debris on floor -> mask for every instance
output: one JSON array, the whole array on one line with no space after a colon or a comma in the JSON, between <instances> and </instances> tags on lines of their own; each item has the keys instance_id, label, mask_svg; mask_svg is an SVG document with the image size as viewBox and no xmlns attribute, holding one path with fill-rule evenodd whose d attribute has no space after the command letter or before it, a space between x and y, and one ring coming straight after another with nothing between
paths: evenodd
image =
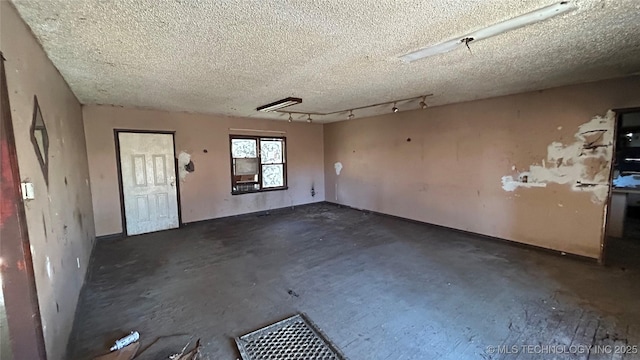
<instances>
[{"instance_id":1,"label":"debris on floor","mask_svg":"<svg viewBox=\"0 0 640 360\"><path fill-rule=\"evenodd\" d=\"M113 351L121 349L139 340L140 334L136 331L132 331L130 334L120 339L115 341L115 345L113 345L110 349L110 351Z\"/></svg>"},{"instance_id":2,"label":"debris on floor","mask_svg":"<svg viewBox=\"0 0 640 360\"><path fill-rule=\"evenodd\" d=\"M139 341L134 343L126 346L122 348L105 355L98 357L94 358L94 360L132 360L136 356L137 352L140 347Z\"/></svg>"},{"instance_id":3,"label":"debris on floor","mask_svg":"<svg viewBox=\"0 0 640 360\"><path fill-rule=\"evenodd\" d=\"M194 349L186 353L185 352L187 348L189 345L189 343L187 343L180 353L175 354L170 356L169 359L172 360L198 360L200 357L200 349L201 347L200 340L199 338L196 342Z\"/></svg>"},{"instance_id":4,"label":"debris on floor","mask_svg":"<svg viewBox=\"0 0 640 360\"><path fill-rule=\"evenodd\" d=\"M94 358L94 360L131 360L141 358L142 354L146 352L151 346L157 343L160 338L157 339L139 353L140 344L138 341L140 337L138 332L130 332L132 333L116 341L114 346L110 348L111 353L98 357ZM191 341L186 344L179 353L176 353L165 358L166 355L162 356L163 359L176 360L199 360L201 355L200 353L201 347L200 339L198 339L195 344L194 348L188 351ZM189 334L180 334L177 336L184 336ZM169 338L173 336L165 336Z\"/></svg>"}]
</instances>

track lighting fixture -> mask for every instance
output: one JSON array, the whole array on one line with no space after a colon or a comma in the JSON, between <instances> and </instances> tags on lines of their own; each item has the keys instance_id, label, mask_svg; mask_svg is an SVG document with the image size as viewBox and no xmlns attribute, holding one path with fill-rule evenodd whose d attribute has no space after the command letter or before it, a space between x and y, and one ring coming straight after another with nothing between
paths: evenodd
<instances>
[{"instance_id":1,"label":"track lighting fixture","mask_svg":"<svg viewBox=\"0 0 640 360\"><path fill-rule=\"evenodd\" d=\"M302 119L304 115L308 115L306 120L309 124L313 122L312 115L322 117L330 115L344 116L344 114L348 112L347 119L350 120L355 118L354 110L355 111L377 107L383 107L387 108L388 105L392 105L391 111L394 113L401 111L397 105L398 103L405 104L415 104L415 102L419 101L419 108L425 109L429 106L426 102L426 98L434 94L427 94L424 95L408 98L399 99L362 106L349 109L344 109L325 113L319 112L293 111L289 111L277 109L271 111L283 114L288 114L288 122L293 122L293 114Z\"/></svg>"},{"instance_id":2,"label":"track lighting fixture","mask_svg":"<svg viewBox=\"0 0 640 360\"><path fill-rule=\"evenodd\" d=\"M425 109L429 106L426 103L426 95L419 104L421 108L421 109Z\"/></svg>"}]
</instances>

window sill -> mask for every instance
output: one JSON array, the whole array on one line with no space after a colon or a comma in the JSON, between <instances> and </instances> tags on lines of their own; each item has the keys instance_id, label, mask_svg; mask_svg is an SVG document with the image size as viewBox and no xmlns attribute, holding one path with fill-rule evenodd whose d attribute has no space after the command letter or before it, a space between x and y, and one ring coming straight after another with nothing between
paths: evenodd
<instances>
[{"instance_id":1,"label":"window sill","mask_svg":"<svg viewBox=\"0 0 640 360\"><path fill-rule=\"evenodd\" d=\"M269 192L273 191L288 190L288 185L284 187L272 188L259 190L243 191L233 191L232 190L231 195L236 195L251 194Z\"/></svg>"}]
</instances>

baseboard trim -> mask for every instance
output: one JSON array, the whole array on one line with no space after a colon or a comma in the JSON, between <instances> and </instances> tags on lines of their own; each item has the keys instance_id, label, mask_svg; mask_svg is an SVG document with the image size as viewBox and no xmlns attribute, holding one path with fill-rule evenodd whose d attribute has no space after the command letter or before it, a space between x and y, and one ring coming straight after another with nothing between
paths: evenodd
<instances>
[{"instance_id":1,"label":"baseboard trim","mask_svg":"<svg viewBox=\"0 0 640 360\"><path fill-rule=\"evenodd\" d=\"M594 263L599 263L598 259L582 255L567 252L559 250L551 249L540 246L492 236L473 232L440 225L402 217L366 209L362 209L350 206L329 201L323 201L327 204L347 208L361 212L368 213L418 224L431 226L456 232L479 237L492 241L517 247L552 254L558 256Z\"/></svg>"},{"instance_id":2,"label":"baseboard trim","mask_svg":"<svg viewBox=\"0 0 640 360\"><path fill-rule=\"evenodd\" d=\"M124 233L116 233L112 234L97 236L96 238L96 242L99 241L104 241L120 239L125 237Z\"/></svg>"},{"instance_id":3,"label":"baseboard trim","mask_svg":"<svg viewBox=\"0 0 640 360\"><path fill-rule=\"evenodd\" d=\"M234 218L255 217L259 217L273 215L302 208L309 207L316 205L325 203L325 201L320 201L316 202L288 206L246 213L231 215L200 220L190 222L186 222L181 225L188 226L197 224L216 220Z\"/></svg>"}]
</instances>

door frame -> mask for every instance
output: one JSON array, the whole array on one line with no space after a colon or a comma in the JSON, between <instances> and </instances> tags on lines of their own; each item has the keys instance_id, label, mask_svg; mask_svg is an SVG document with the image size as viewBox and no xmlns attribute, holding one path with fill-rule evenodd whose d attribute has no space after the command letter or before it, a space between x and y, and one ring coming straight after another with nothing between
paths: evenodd
<instances>
[{"instance_id":1,"label":"door frame","mask_svg":"<svg viewBox=\"0 0 640 360\"><path fill-rule=\"evenodd\" d=\"M622 124L622 115L626 113L635 112L640 112L640 107L629 107L625 108L619 108L611 109L615 114L612 150L612 157L608 184L609 188L607 200L605 204L604 219L602 230L600 255L597 262L602 265L607 265L607 253L609 240L607 234L607 228L609 221L610 210L612 194L613 194L613 177L615 169L616 153L616 146L619 128Z\"/></svg>"},{"instance_id":2,"label":"door frame","mask_svg":"<svg viewBox=\"0 0 640 360\"><path fill-rule=\"evenodd\" d=\"M126 219L124 197L124 191L122 177L121 160L119 136L120 133L156 134L172 135L173 147L174 166L176 183L176 194L178 218L178 228L183 227L181 205L180 186L180 182L178 164L178 160L176 154L176 150L175 131L151 130L129 129L114 129L114 133L116 157L118 181L120 200L120 205L122 228L122 236L128 236L128 232L126 223Z\"/></svg>"},{"instance_id":3,"label":"door frame","mask_svg":"<svg viewBox=\"0 0 640 360\"><path fill-rule=\"evenodd\" d=\"M0 206L12 209L10 215L0 222L0 253L3 262L0 266L0 274L3 280L3 295L9 330L10 342L14 359L23 359L46 360L46 351L38 299L24 203L21 190L21 184L13 126L4 63L5 59L0 50L0 91L2 95L0 101L0 146L6 145L6 153L0 152L0 176L3 180L3 191Z\"/></svg>"}]
</instances>

